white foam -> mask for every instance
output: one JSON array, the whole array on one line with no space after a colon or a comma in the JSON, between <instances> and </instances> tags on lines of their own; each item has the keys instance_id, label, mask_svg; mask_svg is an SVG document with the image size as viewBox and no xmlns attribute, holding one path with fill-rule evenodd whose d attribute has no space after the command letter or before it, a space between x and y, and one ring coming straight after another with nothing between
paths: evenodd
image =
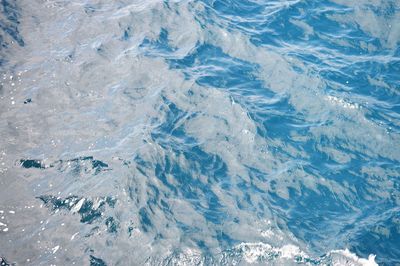
<instances>
[{"instance_id":1,"label":"white foam","mask_svg":"<svg viewBox=\"0 0 400 266\"><path fill-rule=\"evenodd\" d=\"M267 253L271 251L272 247L271 245L263 243L259 242L261 243L242 243L237 246L243 253L243 258L249 263L253 263L255 262L261 257Z\"/></svg>"},{"instance_id":2,"label":"white foam","mask_svg":"<svg viewBox=\"0 0 400 266\"><path fill-rule=\"evenodd\" d=\"M284 246L279 250L282 255L280 256L283 258L294 258L296 255L303 254L297 246L288 244Z\"/></svg>"},{"instance_id":3,"label":"white foam","mask_svg":"<svg viewBox=\"0 0 400 266\"><path fill-rule=\"evenodd\" d=\"M275 235L275 233L270 229L265 230L261 231L261 236L268 238L269 238Z\"/></svg>"},{"instance_id":4,"label":"white foam","mask_svg":"<svg viewBox=\"0 0 400 266\"><path fill-rule=\"evenodd\" d=\"M344 250L334 250L330 252L331 256L336 254L341 256L337 258L336 257L332 259L333 264L334 266L347 265L371 266L378 266L378 265L375 261L375 255L371 254L369 255L368 259L360 258L356 255L357 254L351 253L347 248ZM343 259L344 256L345 262Z\"/></svg>"},{"instance_id":5,"label":"white foam","mask_svg":"<svg viewBox=\"0 0 400 266\"><path fill-rule=\"evenodd\" d=\"M346 101L343 99L333 96L326 96L327 100L334 104L342 106L343 108L350 109L358 109L360 108L358 104L356 103L350 103Z\"/></svg>"},{"instance_id":6,"label":"white foam","mask_svg":"<svg viewBox=\"0 0 400 266\"><path fill-rule=\"evenodd\" d=\"M81 208L84 202L85 202L85 198L81 198L83 199L80 199L78 203L72 208L71 207L71 212L74 213L78 212Z\"/></svg>"},{"instance_id":7,"label":"white foam","mask_svg":"<svg viewBox=\"0 0 400 266\"><path fill-rule=\"evenodd\" d=\"M274 258L293 259L296 257L308 258L307 254L300 250L300 248L296 246L291 244L285 245L281 247L273 247L266 243L258 242L260 243L242 243L235 247L235 249L241 251L243 257L247 263L254 263L265 258Z\"/></svg>"},{"instance_id":8,"label":"white foam","mask_svg":"<svg viewBox=\"0 0 400 266\"><path fill-rule=\"evenodd\" d=\"M233 250L239 251L241 257L249 264L258 263L264 261L275 260L284 262L288 260L294 260L297 262L310 259L310 256L303 251L298 246L291 244L284 245L281 247L274 247L266 243L258 242L260 243L242 243L236 246ZM350 252L347 248L344 250L334 250L327 253L328 256L319 258L312 258L316 261L320 261L322 265L347 266L379 266L375 261L375 255L369 255L368 259L360 258L355 254Z\"/></svg>"},{"instance_id":9,"label":"white foam","mask_svg":"<svg viewBox=\"0 0 400 266\"><path fill-rule=\"evenodd\" d=\"M52 250L53 254L54 254L59 250L60 246L55 246Z\"/></svg>"},{"instance_id":10,"label":"white foam","mask_svg":"<svg viewBox=\"0 0 400 266\"><path fill-rule=\"evenodd\" d=\"M71 240L72 240L80 233L78 232L76 233L71 236Z\"/></svg>"}]
</instances>

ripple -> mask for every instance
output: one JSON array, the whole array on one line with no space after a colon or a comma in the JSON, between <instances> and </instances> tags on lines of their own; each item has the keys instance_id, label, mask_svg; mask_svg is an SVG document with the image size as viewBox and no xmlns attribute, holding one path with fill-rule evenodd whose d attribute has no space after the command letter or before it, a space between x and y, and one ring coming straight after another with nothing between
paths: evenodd
<instances>
[{"instance_id":1,"label":"ripple","mask_svg":"<svg viewBox=\"0 0 400 266\"><path fill-rule=\"evenodd\" d=\"M131 264L158 265L234 265L261 264L284 265L392 265L398 263L400 177L399 55L398 23L400 7L396 1L279 1L252 0L240 1L84 1L5 1L0 6L1 81L0 88L0 195L1 263L120 265Z\"/></svg>"}]
</instances>

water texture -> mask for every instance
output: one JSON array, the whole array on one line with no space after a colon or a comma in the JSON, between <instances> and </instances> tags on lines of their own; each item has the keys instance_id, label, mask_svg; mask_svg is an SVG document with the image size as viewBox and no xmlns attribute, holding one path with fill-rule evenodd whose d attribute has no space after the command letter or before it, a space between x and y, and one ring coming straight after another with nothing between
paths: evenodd
<instances>
[{"instance_id":1,"label":"water texture","mask_svg":"<svg viewBox=\"0 0 400 266\"><path fill-rule=\"evenodd\" d=\"M194 0L140 0L0 0L0 265L191 265L400 265L400 2L396 0Z\"/></svg>"}]
</instances>

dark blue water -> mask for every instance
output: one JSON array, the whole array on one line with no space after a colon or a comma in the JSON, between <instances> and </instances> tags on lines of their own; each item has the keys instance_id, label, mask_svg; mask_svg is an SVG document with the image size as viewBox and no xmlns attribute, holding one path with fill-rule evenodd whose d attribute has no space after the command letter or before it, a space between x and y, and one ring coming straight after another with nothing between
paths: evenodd
<instances>
[{"instance_id":1,"label":"dark blue water","mask_svg":"<svg viewBox=\"0 0 400 266\"><path fill-rule=\"evenodd\" d=\"M4 265L174 265L398 265L400 261L400 3L396 0L246 1L135 1L77 1L1 0L0 5L0 136L0 257Z\"/></svg>"}]
</instances>

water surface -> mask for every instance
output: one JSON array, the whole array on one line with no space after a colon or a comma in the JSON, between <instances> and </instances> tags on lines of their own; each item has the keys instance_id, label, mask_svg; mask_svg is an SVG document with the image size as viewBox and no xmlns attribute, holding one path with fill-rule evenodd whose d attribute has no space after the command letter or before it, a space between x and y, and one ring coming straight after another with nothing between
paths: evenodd
<instances>
[{"instance_id":1,"label":"water surface","mask_svg":"<svg viewBox=\"0 0 400 266\"><path fill-rule=\"evenodd\" d=\"M287 0L224 0L169 1L105 0L1 0L0 6L0 255L4 264L35 265L245 265L400 265L400 2L396 0Z\"/></svg>"}]
</instances>

